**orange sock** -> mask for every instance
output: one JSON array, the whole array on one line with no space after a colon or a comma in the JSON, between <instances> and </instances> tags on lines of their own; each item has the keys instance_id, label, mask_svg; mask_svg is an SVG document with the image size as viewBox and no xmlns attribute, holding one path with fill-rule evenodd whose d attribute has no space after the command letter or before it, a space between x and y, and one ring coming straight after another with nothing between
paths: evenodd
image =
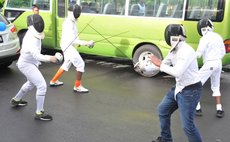
<instances>
[{"instance_id":1,"label":"orange sock","mask_svg":"<svg viewBox=\"0 0 230 142\"><path fill-rule=\"evenodd\" d=\"M76 80L75 82L75 86L78 87L81 85L81 81L80 80Z\"/></svg>"},{"instance_id":2,"label":"orange sock","mask_svg":"<svg viewBox=\"0 0 230 142\"><path fill-rule=\"evenodd\" d=\"M51 81L52 82L56 82L61 76L64 72L65 71L61 68L59 68L59 69Z\"/></svg>"}]
</instances>

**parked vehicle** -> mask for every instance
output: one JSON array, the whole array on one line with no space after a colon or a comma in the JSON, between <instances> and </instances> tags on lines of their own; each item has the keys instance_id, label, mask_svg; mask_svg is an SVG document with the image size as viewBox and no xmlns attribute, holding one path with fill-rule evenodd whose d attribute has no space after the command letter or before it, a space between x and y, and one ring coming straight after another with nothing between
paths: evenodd
<instances>
[{"instance_id":1,"label":"parked vehicle","mask_svg":"<svg viewBox=\"0 0 230 142\"><path fill-rule=\"evenodd\" d=\"M13 61L18 59L20 51L19 39L17 35L17 30L14 24L10 22L1 14L0 15L0 68L5 68L9 66Z\"/></svg>"}]
</instances>

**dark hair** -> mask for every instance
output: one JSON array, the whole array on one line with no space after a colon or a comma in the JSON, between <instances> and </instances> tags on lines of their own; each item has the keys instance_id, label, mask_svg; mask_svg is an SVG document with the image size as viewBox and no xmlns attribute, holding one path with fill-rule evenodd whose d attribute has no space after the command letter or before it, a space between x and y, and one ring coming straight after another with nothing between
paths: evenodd
<instances>
[{"instance_id":1,"label":"dark hair","mask_svg":"<svg viewBox=\"0 0 230 142\"><path fill-rule=\"evenodd\" d=\"M32 7L32 9L37 8L39 9L39 6L35 4L33 4Z\"/></svg>"}]
</instances>

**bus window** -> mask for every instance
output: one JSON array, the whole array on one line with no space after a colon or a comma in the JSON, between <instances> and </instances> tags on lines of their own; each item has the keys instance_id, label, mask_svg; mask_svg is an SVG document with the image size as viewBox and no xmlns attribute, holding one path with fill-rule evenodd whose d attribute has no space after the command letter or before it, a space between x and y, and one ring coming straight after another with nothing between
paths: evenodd
<instances>
[{"instance_id":1,"label":"bus window","mask_svg":"<svg viewBox=\"0 0 230 142\"><path fill-rule=\"evenodd\" d=\"M184 0L179 0L163 1L163 0L159 3L161 4L156 4L156 8L157 8L155 11L156 15L154 16L158 17L171 18L182 18L183 10L183 8Z\"/></svg>"},{"instance_id":2,"label":"bus window","mask_svg":"<svg viewBox=\"0 0 230 142\"><path fill-rule=\"evenodd\" d=\"M112 15L116 14L115 5L115 3L111 2L109 2L105 4L103 8L103 14L114 14Z\"/></svg>"},{"instance_id":3,"label":"bus window","mask_svg":"<svg viewBox=\"0 0 230 142\"><path fill-rule=\"evenodd\" d=\"M65 0L58 0L58 16L61 17L65 17Z\"/></svg>"},{"instance_id":4,"label":"bus window","mask_svg":"<svg viewBox=\"0 0 230 142\"><path fill-rule=\"evenodd\" d=\"M125 5L125 1L114 0L110 1L112 0L107 0L107 2L103 4L103 9L102 14L107 14L118 15L122 15L124 14L124 10L123 12Z\"/></svg>"},{"instance_id":5,"label":"bus window","mask_svg":"<svg viewBox=\"0 0 230 142\"><path fill-rule=\"evenodd\" d=\"M11 8L15 9L16 8L20 8L27 9L32 8L32 1L24 0L19 1L13 0L8 0L8 3L6 4L6 8L12 9ZM18 17L21 13L20 11L14 11L14 10L12 11L8 10L10 11L6 11L4 14L7 18L9 21L12 21L16 18L14 17Z\"/></svg>"},{"instance_id":6,"label":"bus window","mask_svg":"<svg viewBox=\"0 0 230 142\"><path fill-rule=\"evenodd\" d=\"M82 13L99 13L98 4L99 3L95 2L95 0L90 0L86 1L81 1L80 4L82 11ZM69 6L72 5L76 4L77 3L76 0L69 0Z\"/></svg>"},{"instance_id":7,"label":"bus window","mask_svg":"<svg viewBox=\"0 0 230 142\"><path fill-rule=\"evenodd\" d=\"M76 4L76 0L69 0L69 4L73 5Z\"/></svg>"},{"instance_id":8,"label":"bus window","mask_svg":"<svg viewBox=\"0 0 230 142\"><path fill-rule=\"evenodd\" d=\"M32 5L34 4L38 5L40 10L50 10L50 1L48 0L19 0L21 1L13 0L9 0L7 4L7 7L10 8L16 8L27 9L31 9Z\"/></svg>"},{"instance_id":9,"label":"bus window","mask_svg":"<svg viewBox=\"0 0 230 142\"><path fill-rule=\"evenodd\" d=\"M152 1L147 3L146 2L145 11L145 16L148 16L152 17L154 14L154 2Z\"/></svg>"},{"instance_id":10,"label":"bus window","mask_svg":"<svg viewBox=\"0 0 230 142\"><path fill-rule=\"evenodd\" d=\"M84 1L85 2L81 2L81 8L83 13L96 13L96 11L94 11L94 10L90 8L90 6L88 2Z\"/></svg>"},{"instance_id":11,"label":"bus window","mask_svg":"<svg viewBox=\"0 0 230 142\"><path fill-rule=\"evenodd\" d=\"M30 9L32 7L33 1L31 0L19 0L21 1L13 0L8 0L7 6L5 7L10 8L17 8Z\"/></svg>"},{"instance_id":12,"label":"bus window","mask_svg":"<svg viewBox=\"0 0 230 142\"><path fill-rule=\"evenodd\" d=\"M166 13L167 16L173 18L182 18L182 12L183 14L182 8L183 10L183 5L184 1L182 0L170 0L172 1L168 1Z\"/></svg>"},{"instance_id":13,"label":"bus window","mask_svg":"<svg viewBox=\"0 0 230 142\"><path fill-rule=\"evenodd\" d=\"M129 6L129 15L132 16L137 16L156 17L160 17L169 18L167 17L174 18L182 18L184 0L167 0L169 1L163 0L131 0Z\"/></svg>"},{"instance_id":14,"label":"bus window","mask_svg":"<svg viewBox=\"0 0 230 142\"><path fill-rule=\"evenodd\" d=\"M138 10L139 12L139 8L137 4L132 4L130 7L130 15L133 16L138 16L139 14Z\"/></svg>"},{"instance_id":15,"label":"bus window","mask_svg":"<svg viewBox=\"0 0 230 142\"><path fill-rule=\"evenodd\" d=\"M98 13L99 11L99 7L98 3L94 1L91 1L87 4L89 4L89 8L92 12L93 13Z\"/></svg>"},{"instance_id":16,"label":"bus window","mask_svg":"<svg viewBox=\"0 0 230 142\"><path fill-rule=\"evenodd\" d=\"M131 0L129 4L129 15L132 16L145 16L146 14L146 10L148 7L148 13L151 13L151 9L153 5L150 4L149 3L147 8L146 0Z\"/></svg>"},{"instance_id":17,"label":"bus window","mask_svg":"<svg viewBox=\"0 0 230 142\"><path fill-rule=\"evenodd\" d=\"M125 1L113 0L84 0L83 2L82 0L80 5L82 9L82 13L88 13L97 14L101 14L118 15L124 15L124 13Z\"/></svg>"},{"instance_id":18,"label":"bus window","mask_svg":"<svg viewBox=\"0 0 230 142\"><path fill-rule=\"evenodd\" d=\"M154 16L159 17L165 17L166 15L167 5L165 3L161 3L158 8L157 11L156 15Z\"/></svg>"},{"instance_id":19,"label":"bus window","mask_svg":"<svg viewBox=\"0 0 230 142\"><path fill-rule=\"evenodd\" d=\"M17 9L30 10L32 9L32 5L34 4L38 5L40 10L50 10L50 1L48 0L19 0L21 1L13 0L8 0L7 5L6 3L6 8L13 9ZM22 13L19 11L7 11L4 15L11 21L16 17L20 15Z\"/></svg>"},{"instance_id":20,"label":"bus window","mask_svg":"<svg viewBox=\"0 0 230 142\"><path fill-rule=\"evenodd\" d=\"M208 18L212 20L213 21L222 21L223 17L223 5L222 1L216 0L200 0L195 1L191 0L188 4L188 8L186 16L187 21L188 20L198 20L204 18Z\"/></svg>"},{"instance_id":21,"label":"bus window","mask_svg":"<svg viewBox=\"0 0 230 142\"><path fill-rule=\"evenodd\" d=\"M40 10L50 10L50 0L34 0L33 4L34 4L38 5Z\"/></svg>"}]
</instances>

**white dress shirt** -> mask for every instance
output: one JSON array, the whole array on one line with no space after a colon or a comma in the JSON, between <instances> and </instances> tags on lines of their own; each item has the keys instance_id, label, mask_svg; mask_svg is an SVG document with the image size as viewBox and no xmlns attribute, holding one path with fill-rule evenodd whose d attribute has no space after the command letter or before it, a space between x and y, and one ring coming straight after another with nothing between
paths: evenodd
<instances>
[{"instance_id":1,"label":"white dress shirt","mask_svg":"<svg viewBox=\"0 0 230 142\"><path fill-rule=\"evenodd\" d=\"M176 50L168 53L168 54L162 62L161 66L160 67L160 71L164 72L175 77L176 82L175 97L176 99L176 94L181 91L182 91L183 88L189 85L194 84L200 81L200 79L198 71L198 65L196 55L196 53L193 48L183 41L181 41L176 48Z\"/></svg>"}]
</instances>

